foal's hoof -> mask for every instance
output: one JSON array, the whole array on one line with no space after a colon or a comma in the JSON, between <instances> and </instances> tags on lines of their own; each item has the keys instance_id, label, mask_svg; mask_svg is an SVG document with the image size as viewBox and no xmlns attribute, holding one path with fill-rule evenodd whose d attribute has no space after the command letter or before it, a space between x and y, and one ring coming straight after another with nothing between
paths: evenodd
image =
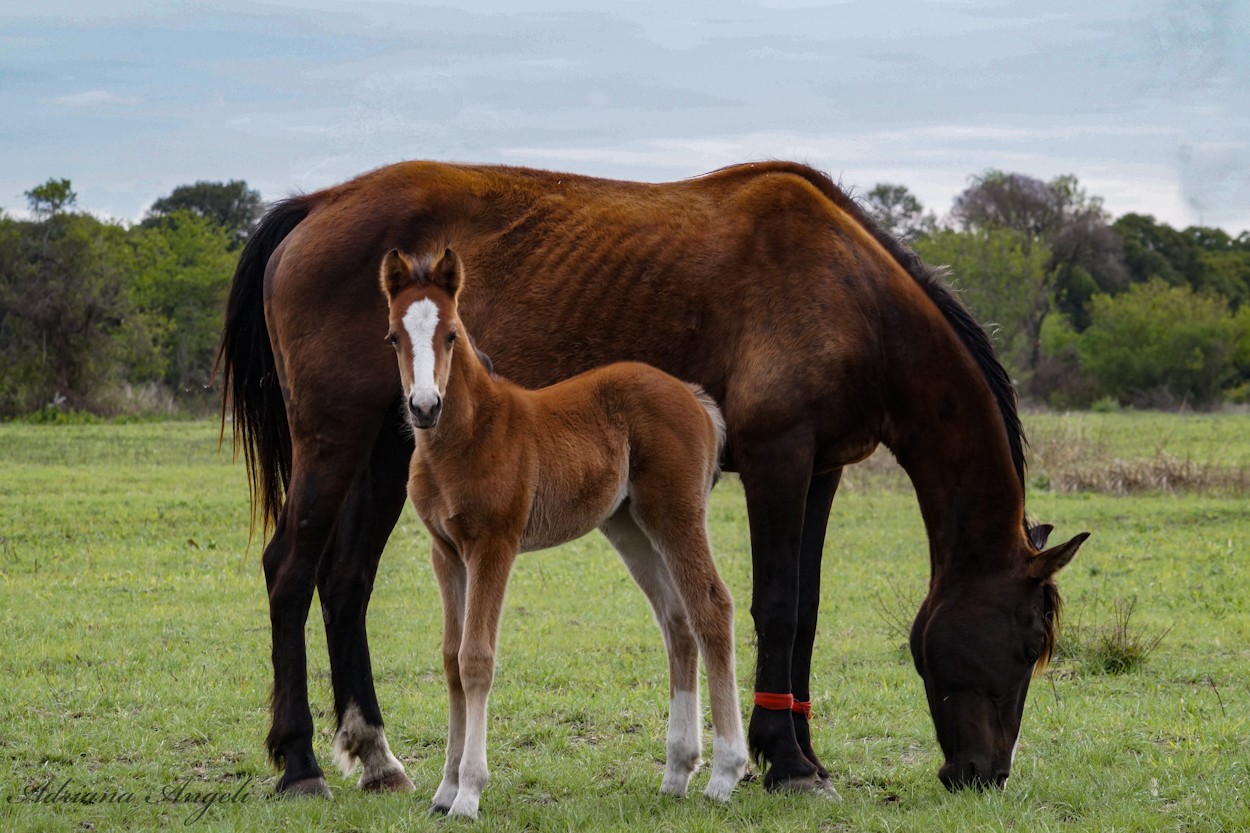
<instances>
[{"instance_id":1,"label":"foal's hoof","mask_svg":"<svg viewBox=\"0 0 1250 833\"><path fill-rule=\"evenodd\" d=\"M318 797L332 800L332 794L323 777L319 776L314 776L291 783L284 788L279 788L278 793L279 797L288 798Z\"/></svg>"},{"instance_id":2,"label":"foal's hoof","mask_svg":"<svg viewBox=\"0 0 1250 833\"><path fill-rule=\"evenodd\" d=\"M416 789L413 783L404 772L400 771L375 779L361 782L360 787L364 792L385 793L383 792L406 793L412 792Z\"/></svg>"}]
</instances>

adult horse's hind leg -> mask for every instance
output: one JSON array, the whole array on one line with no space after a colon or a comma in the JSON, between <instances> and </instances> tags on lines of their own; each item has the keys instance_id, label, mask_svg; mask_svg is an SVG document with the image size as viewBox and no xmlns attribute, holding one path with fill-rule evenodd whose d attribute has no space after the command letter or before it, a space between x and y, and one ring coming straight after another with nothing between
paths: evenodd
<instances>
[{"instance_id":1,"label":"adult horse's hind leg","mask_svg":"<svg viewBox=\"0 0 1250 833\"><path fill-rule=\"evenodd\" d=\"M292 471L288 493L274 536L264 551L263 562L269 596L274 677L271 728L266 742L272 759L285 770L275 789L281 794L331 796L312 748L313 723L308 700L306 648L304 629L316 580L318 566L345 498L369 446L302 445L297 434L293 435Z\"/></svg>"},{"instance_id":2,"label":"adult horse's hind leg","mask_svg":"<svg viewBox=\"0 0 1250 833\"><path fill-rule=\"evenodd\" d=\"M321 561L317 582L327 640L338 725L334 743L335 760L346 775L361 764L360 788L367 791L411 791L414 787L387 744L374 686L366 629L366 614L381 554L405 502L407 473L413 445L400 427L401 416L396 404L378 435L367 468L361 471L344 501L330 546Z\"/></svg>"},{"instance_id":3,"label":"adult horse's hind leg","mask_svg":"<svg viewBox=\"0 0 1250 833\"><path fill-rule=\"evenodd\" d=\"M621 556L632 576L650 603L663 636L669 664L670 704L666 748L666 764L660 792L667 795L684 796L701 759L701 725L698 689L698 647L683 603L673 584L673 579L663 559L631 516L628 501L615 514L600 525L600 529Z\"/></svg>"},{"instance_id":4,"label":"adult horse's hind leg","mask_svg":"<svg viewBox=\"0 0 1250 833\"><path fill-rule=\"evenodd\" d=\"M808 489L800 548L798 608L798 616L792 660L791 676L793 696L797 702L811 702L810 673L820 597L821 563L830 508L842 475L842 468L828 473L813 475ZM832 792L829 773L818 760L811 743L808 715L797 711L792 714L796 739L805 757L814 764L825 789Z\"/></svg>"}]
</instances>

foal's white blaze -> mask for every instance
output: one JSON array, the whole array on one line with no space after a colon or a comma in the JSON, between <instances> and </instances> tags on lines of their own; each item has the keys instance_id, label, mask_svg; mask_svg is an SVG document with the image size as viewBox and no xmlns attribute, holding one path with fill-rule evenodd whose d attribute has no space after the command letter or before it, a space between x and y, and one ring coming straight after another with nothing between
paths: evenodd
<instances>
[{"instance_id":1,"label":"foal's white blaze","mask_svg":"<svg viewBox=\"0 0 1250 833\"><path fill-rule=\"evenodd\" d=\"M413 303L404 314L402 322L409 337L413 355L413 384L408 396L413 405L424 410L431 408L440 400L435 377L435 360L434 337L439 321L439 312L434 302L427 298Z\"/></svg>"}]
</instances>

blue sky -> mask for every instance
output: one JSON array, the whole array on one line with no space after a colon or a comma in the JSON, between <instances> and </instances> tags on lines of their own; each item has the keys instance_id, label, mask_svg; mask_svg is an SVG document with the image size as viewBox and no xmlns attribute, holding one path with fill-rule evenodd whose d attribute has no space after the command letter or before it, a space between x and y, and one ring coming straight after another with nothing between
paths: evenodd
<instances>
[{"instance_id":1,"label":"blue sky","mask_svg":"<svg viewBox=\"0 0 1250 833\"><path fill-rule=\"evenodd\" d=\"M1200 223L1250 230L1250 3L1243 0L1107 0L806 3L789 0L597 4L544 0L439 4L297 0L250 2L0 1L0 206L19 216L25 207L24 191L52 176L72 179L81 206L126 221L138 219L153 200L193 180L244 179L269 199L331 184L382 164L412 158L516 164L643 180L678 179L739 161L786 157L808 162L862 191L881 181L903 183L941 216L972 175L994 167L1046 179L1071 172L1116 215L1137 210L1178 226Z\"/></svg>"}]
</instances>

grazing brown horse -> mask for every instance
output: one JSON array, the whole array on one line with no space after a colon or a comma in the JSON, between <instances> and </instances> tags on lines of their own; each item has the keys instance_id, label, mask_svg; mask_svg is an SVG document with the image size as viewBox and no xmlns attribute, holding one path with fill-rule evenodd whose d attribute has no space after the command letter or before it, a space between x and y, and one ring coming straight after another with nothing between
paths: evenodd
<instances>
[{"instance_id":1,"label":"grazing brown horse","mask_svg":"<svg viewBox=\"0 0 1250 833\"><path fill-rule=\"evenodd\" d=\"M499 623L509 573L518 552L554 547L598 528L608 537L651 602L670 657L670 712L667 767L660 792L683 796L701 757L697 661L701 649L707 667L714 732L713 773L704 794L727 801L746 768L747 755L735 682L732 600L715 569L706 535L706 502L716 474L725 431L720 411L709 396L647 365L618 362L532 392L493 376L480 359L456 313L456 297L463 279L458 257L449 249L433 264L428 257L414 264L394 249L382 260L381 284L389 305L389 342L395 347L408 417L416 435L408 486L409 496L430 533L444 613L443 657L450 698L449 736L443 777L432 802L435 811L475 818L486 779L486 705L493 674Z\"/></svg>"},{"instance_id":2,"label":"grazing brown horse","mask_svg":"<svg viewBox=\"0 0 1250 833\"><path fill-rule=\"evenodd\" d=\"M930 585L913 630L912 647L946 761L938 774L947 786L1002 785L1009 772L1030 677L1052 643L1059 607L1052 576L1073 557L1084 536L1047 550L1026 524L1024 443L1013 388L983 331L931 270L879 228L829 178L805 166L781 162L737 166L674 184L642 184L523 169L412 162L382 168L341 185L275 204L249 240L232 284L221 351L237 442L247 457L254 496L274 531L263 558L270 599L274 676L269 753L284 769L279 792L328 793L313 751L303 630L315 587L326 627L340 742L360 758L389 762L369 661L364 617L382 549L402 507L411 440L405 436L400 378L391 351L378 337L388 312L376 284L381 259L391 249L424 254L453 246L467 267L458 312L504 377L537 388L613 361L639 360L703 387L721 405L729 432L722 466L738 472L746 495L753 563L752 611L757 639L756 702L747 732L751 750L767 761L766 788L819 789L829 777L811 747L807 708L826 522L843 467L863 459L884 442L914 483L929 540ZM366 790L411 787L389 763L361 781Z\"/></svg>"}]
</instances>

